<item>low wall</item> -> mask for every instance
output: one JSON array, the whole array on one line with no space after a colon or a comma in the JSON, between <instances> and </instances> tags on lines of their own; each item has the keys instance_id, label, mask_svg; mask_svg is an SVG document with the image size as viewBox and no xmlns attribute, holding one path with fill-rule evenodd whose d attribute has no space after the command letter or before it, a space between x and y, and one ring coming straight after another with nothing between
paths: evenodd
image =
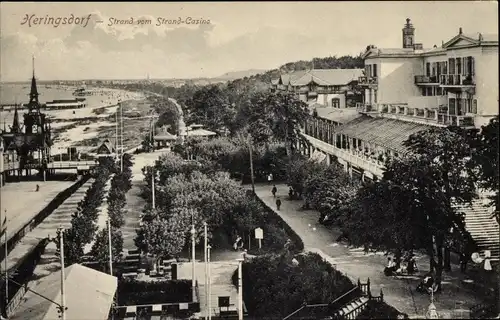
<instances>
[{"instance_id":1,"label":"low wall","mask_svg":"<svg viewBox=\"0 0 500 320\"><path fill-rule=\"evenodd\" d=\"M6 283L5 279L0 282L1 293L0 291L0 301L2 301L0 311L5 317L9 317L15 309L21 302L27 290L29 281L33 273L43 254L48 243L48 239L42 239L35 248L21 260L18 265L15 273L9 278L13 280ZM6 300L6 292L5 288L8 284L8 296ZM6 307L3 301L8 301L8 305Z\"/></svg>"},{"instance_id":2,"label":"low wall","mask_svg":"<svg viewBox=\"0 0 500 320\"><path fill-rule=\"evenodd\" d=\"M83 176L71 186L66 189L62 191L53 198L50 203L47 204L32 220L28 222L5 243L0 246L0 261L3 261L5 258L5 246L7 246L8 253L10 253L16 244L28 233L36 227L48 217L56 209L85 183L89 180L90 176Z\"/></svg>"}]
</instances>

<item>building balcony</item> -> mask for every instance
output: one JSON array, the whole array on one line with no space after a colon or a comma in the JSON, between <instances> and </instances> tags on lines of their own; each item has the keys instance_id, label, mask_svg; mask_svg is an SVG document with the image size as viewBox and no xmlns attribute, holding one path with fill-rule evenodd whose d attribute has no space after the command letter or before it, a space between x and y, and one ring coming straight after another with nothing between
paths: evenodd
<instances>
[{"instance_id":1,"label":"building balcony","mask_svg":"<svg viewBox=\"0 0 500 320\"><path fill-rule=\"evenodd\" d=\"M358 102L356 104L356 110L360 113L366 113L373 112L377 112L376 106L371 104L366 104Z\"/></svg>"},{"instance_id":2,"label":"building balcony","mask_svg":"<svg viewBox=\"0 0 500 320\"><path fill-rule=\"evenodd\" d=\"M469 75L458 74L455 74L451 75L441 75L439 81L440 79L440 85L443 87L450 87L463 86L474 87L475 85L475 80L473 76Z\"/></svg>"},{"instance_id":3,"label":"building balcony","mask_svg":"<svg viewBox=\"0 0 500 320\"><path fill-rule=\"evenodd\" d=\"M416 76L415 77L415 84L418 85L437 85L439 84L439 80L437 76L430 76L418 75Z\"/></svg>"},{"instance_id":4,"label":"building balcony","mask_svg":"<svg viewBox=\"0 0 500 320\"><path fill-rule=\"evenodd\" d=\"M366 87L376 87L378 83L377 77L371 77L363 76L358 78L358 85Z\"/></svg>"},{"instance_id":5,"label":"building balcony","mask_svg":"<svg viewBox=\"0 0 500 320\"><path fill-rule=\"evenodd\" d=\"M437 122L444 125L449 126L470 127L474 127L474 117L472 116L460 115L451 115L439 113L437 115Z\"/></svg>"},{"instance_id":6,"label":"building balcony","mask_svg":"<svg viewBox=\"0 0 500 320\"><path fill-rule=\"evenodd\" d=\"M433 109L437 108L441 106L447 106L448 104L448 97L446 96L413 96L408 98L408 106L409 108L418 109Z\"/></svg>"},{"instance_id":7,"label":"building balcony","mask_svg":"<svg viewBox=\"0 0 500 320\"><path fill-rule=\"evenodd\" d=\"M301 133L309 142L313 147L318 149L325 153L336 156L340 160L348 163L354 166L362 169L369 172L375 176L382 177L385 168L382 162L377 160L370 156L365 154L360 151L351 150L347 149L340 149L335 146L315 138L311 136L304 133Z\"/></svg>"}]
</instances>

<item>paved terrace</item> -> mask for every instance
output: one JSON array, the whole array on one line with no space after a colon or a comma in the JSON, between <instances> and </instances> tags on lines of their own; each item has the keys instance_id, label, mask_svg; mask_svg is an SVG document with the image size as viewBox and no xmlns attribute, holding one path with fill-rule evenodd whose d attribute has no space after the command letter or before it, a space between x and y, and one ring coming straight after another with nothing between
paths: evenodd
<instances>
[{"instance_id":1,"label":"paved terrace","mask_svg":"<svg viewBox=\"0 0 500 320\"><path fill-rule=\"evenodd\" d=\"M371 253L365 254L361 248L349 248L343 244L335 243L339 233L332 230L318 223L319 214L313 210L301 210L302 201L288 201L288 187L283 184L277 186L279 195L283 202L280 211L276 210L275 200L271 194L271 185L256 185L256 193L266 204L281 216L284 220L302 239L305 246L305 250L318 253L326 260L333 264L336 268L354 279L360 278L363 282L370 278L373 294L377 296L382 287L385 301L413 318L424 318L430 301L429 295L417 293L415 289L424 273L429 270L429 261L427 256L417 256L417 264L420 271L416 276L405 276L398 279L384 276L382 272L388 258L381 253ZM479 302L474 294L460 286L461 275L458 266L452 264L452 272L444 274L442 292L435 296L435 304L439 313L442 318L469 318L469 307Z\"/></svg>"},{"instance_id":2,"label":"paved terrace","mask_svg":"<svg viewBox=\"0 0 500 320\"><path fill-rule=\"evenodd\" d=\"M55 196L75 183L75 181L49 181L45 182L37 181L30 181L28 182L8 183L1 188L1 201L2 219L6 212L7 218L8 237L13 235L21 229L39 213L43 209L50 203ZM0 244L5 243L5 238L1 237ZM36 185L40 185L40 190L36 193Z\"/></svg>"},{"instance_id":3,"label":"paved terrace","mask_svg":"<svg viewBox=\"0 0 500 320\"><path fill-rule=\"evenodd\" d=\"M211 287L211 298L210 309L212 317L219 315L218 298L220 296L229 296L231 305L229 308L230 311L237 311L238 296L237 289L231 282L232 275L239 265L236 259L239 255L238 253L234 253L235 259L232 261L218 261L210 263ZM200 313L199 315L204 317L206 314L206 306L207 296L205 290L205 263L196 261L196 278L198 282L199 290ZM179 265L178 272L178 279L192 279L192 262L186 262Z\"/></svg>"},{"instance_id":4,"label":"paved terrace","mask_svg":"<svg viewBox=\"0 0 500 320\"><path fill-rule=\"evenodd\" d=\"M71 225L72 214L76 211L78 204L83 198L87 190L91 185L94 179L91 179L84 184L72 195L67 199L57 208L41 223L35 228L25 235L9 254L7 258L7 268L10 269L16 265L21 260L38 244L40 240L49 236L52 238L56 236L57 228L61 226L68 229ZM37 272L39 265L35 270L35 276L39 275ZM4 266L4 260L1 263L2 269ZM42 185L40 190L45 189ZM52 198L47 198L49 202ZM40 211L40 208L34 215ZM48 255L47 251L44 255ZM71 182L67 187L72 184Z\"/></svg>"}]
</instances>

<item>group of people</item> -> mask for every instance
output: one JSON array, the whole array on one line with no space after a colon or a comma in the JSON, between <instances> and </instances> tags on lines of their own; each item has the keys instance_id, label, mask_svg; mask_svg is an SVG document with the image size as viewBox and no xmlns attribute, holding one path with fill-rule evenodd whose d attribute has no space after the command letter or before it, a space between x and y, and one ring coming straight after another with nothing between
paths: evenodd
<instances>
[{"instance_id":1,"label":"group of people","mask_svg":"<svg viewBox=\"0 0 500 320\"><path fill-rule=\"evenodd\" d=\"M387 276L391 276L405 273L411 275L415 273L418 269L415 259L413 254L406 255L402 260L398 259L393 259L389 256L387 265L384 269L384 274Z\"/></svg>"}]
</instances>

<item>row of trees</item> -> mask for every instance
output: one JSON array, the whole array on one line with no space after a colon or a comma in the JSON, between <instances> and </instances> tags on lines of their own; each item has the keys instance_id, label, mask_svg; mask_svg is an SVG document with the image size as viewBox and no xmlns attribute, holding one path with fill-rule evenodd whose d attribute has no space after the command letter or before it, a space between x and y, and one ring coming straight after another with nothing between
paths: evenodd
<instances>
[{"instance_id":1,"label":"row of trees","mask_svg":"<svg viewBox=\"0 0 500 320\"><path fill-rule=\"evenodd\" d=\"M386 164L385 172L381 180L357 186L352 185L340 168L334 165L326 169L317 164L297 159L289 164L289 183L304 196L306 202L323 215L328 214L348 237L351 244L365 247L367 249L386 250L394 253L398 258L406 251L425 249L430 257L431 270L435 270L438 284L440 283L443 270L449 268L449 252L453 248L470 254L475 248L474 242L466 229L463 215L455 209L455 204L470 203L478 196L478 187L482 187L496 192L492 202L496 207L495 213L498 218L498 142L498 124L498 116L480 131L466 131L457 127L441 128L434 128L411 135L405 144L409 152L398 158L390 159Z\"/></svg>"},{"instance_id":2,"label":"row of trees","mask_svg":"<svg viewBox=\"0 0 500 320\"><path fill-rule=\"evenodd\" d=\"M80 262L83 256L85 245L92 241L98 228L97 221L99 213L99 209L105 196L105 187L110 175L114 172L115 168L113 160L109 158L100 158L99 163L92 175L94 181L79 204L76 212L72 215L71 228L67 229L63 231L64 245L65 265L68 266ZM59 241L58 246L59 249Z\"/></svg>"},{"instance_id":3,"label":"row of trees","mask_svg":"<svg viewBox=\"0 0 500 320\"><path fill-rule=\"evenodd\" d=\"M110 189L108 193L107 200L108 207L107 209L111 232L112 256L114 261L120 261L123 245L123 236L120 229L125 223L124 214L125 216L126 194L130 189L132 173L131 168L133 164L131 158L131 154L123 154L123 168L122 172L116 165L116 172L111 180ZM108 228L103 228L97 234L90 253L94 260L103 266L107 266L109 259L109 239Z\"/></svg>"},{"instance_id":4,"label":"row of trees","mask_svg":"<svg viewBox=\"0 0 500 320\"><path fill-rule=\"evenodd\" d=\"M268 218L260 203L248 195L247 191L238 183L230 178L229 172L215 171L208 165L197 162L186 161L176 154L169 153L161 156L154 166L144 168L146 185L142 193L148 202L146 206L142 226L137 230L136 245L144 252L149 253L157 257L177 257L180 253L190 242L190 226L194 224L196 232L196 244L203 240L203 225L205 221L208 225L210 239L216 235L221 238L215 240L220 245L231 245L236 235L240 235L246 240L254 229L260 226L269 236L264 240L263 245L268 248L282 248L287 239L285 231L272 225L265 225ZM151 209L151 180L153 172L157 172L157 180L155 184L155 209Z\"/></svg>"}]
</instances>

